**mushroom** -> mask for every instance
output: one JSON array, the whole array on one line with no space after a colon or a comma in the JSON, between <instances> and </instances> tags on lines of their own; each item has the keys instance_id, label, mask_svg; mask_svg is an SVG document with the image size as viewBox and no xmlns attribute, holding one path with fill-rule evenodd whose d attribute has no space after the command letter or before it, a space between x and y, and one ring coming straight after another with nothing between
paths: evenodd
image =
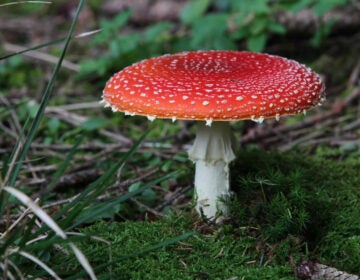
<instances>
[{"instance_id":1,"label":"mushroom","mask_svg":"<svg viewBox=\"0 0 360 280\"><path fill-rule=\"evenodd\" d=\"M102 102L116 111L121 111L128 115L143 115L152 121L157 118L205 121L199 125L193 146L188 152L190 159L196 164L195 177L196 210L209 219L216 219L221 215L228 215L227 201L231 196L229 181L229 163L234 159L237 144L228 122L249 119L260 123L266 118L275 117L278 121L281 116L302 113L324 101L324 85L318 75L305 66L295 61L273 55L241 51L195 51L177 53L148 59L134 64L115 74L105 85Z\"/></svg>"}]
</instances>

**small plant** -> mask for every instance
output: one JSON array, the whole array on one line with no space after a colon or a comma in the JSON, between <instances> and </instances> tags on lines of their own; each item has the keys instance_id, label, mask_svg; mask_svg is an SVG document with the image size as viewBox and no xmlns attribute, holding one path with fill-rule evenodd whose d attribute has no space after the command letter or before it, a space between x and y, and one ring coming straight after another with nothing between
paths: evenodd
<instances>
[{"instance_id":1,"label":"small plant","mask_svg":"<svg viewBox=\"0 0 360 280\"><path fill-rule=\"evenodd\" d=\"M156 54L162 54L165 50L165 44L171 39L170 32L172 25L170 22L163 22L150 26L142 33L132 33L123 35L119 35L122 29L128 21L132 11L125 11L116 16L113 20L109 21L106 20L102 22L100 26L102 30L98 35L96 35L92 43L94 46L108 49L107 54L95 60L85 60L80 63L81 71L80 76L89 75L95 73L102 76L111 69L118 69L126 66L134 62Z\"/></svg>"}]
</instances>

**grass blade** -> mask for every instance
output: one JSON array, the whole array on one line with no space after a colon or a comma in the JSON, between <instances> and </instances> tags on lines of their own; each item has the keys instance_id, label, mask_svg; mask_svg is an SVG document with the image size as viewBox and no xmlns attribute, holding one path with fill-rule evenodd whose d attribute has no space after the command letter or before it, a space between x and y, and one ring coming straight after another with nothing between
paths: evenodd
<instances>
[{"instance_id":1,"label":"grass blade","mask_svg":"<svg viewBox=\"0 0 360 280\"><path fill-rule=\"evenodd\" d=\"M26 258L30 260L34 263L38 264L42 269L49 273L50 276L57 280L61 280L61 279L52 269L39 259L36 257L26 252L22 251L18 251L17 253Z\"/></svg>"},{"instance_id":2,"label":"grass blade","mask_svg":"<svg viewBox=\"0 0 360 280\"><path fill-rule=\"evenodd\" d=\"M81 264L91 279L97 279L97 277L95 275L94 271L85 255L83 254L81 250L79 250L75 244L71 242L69 244L74 253L78 260Z\"/></svg>"},{"instance_id":3,"label":"grass blade","mask_svg":"<svg viewBox=\"0 0 360 280\"><path fill-rule=\"evenodd\" d=\"M116 261L119 261L125 259L132 258L138 256L144 255L144 254L155 250L161 248L166 247L173 244L178 243L178 242L186 239L194 235L196 233L192 232L188 232L183 234L166 240L157 244L155 244L146 248L145 249L135 253L121 257L116 259Z\"/></svg>"},{"instance_id":4,"label":"grass blade","mask_svg":"<svg viewBox=\"0 0 360 280\"><path fill-rule=\"evenodd\" d=\"M4 190L9 193L15 197L33 211L36 216L50 228L59 236L63 239L68 239L65 233L48 214L29 197L25 194L12 187L3 187ZM97 279L88 261L83 253L71 242L69 242L69 245L72 249L79 262L84 268L92 280L93 279Z\"/></svg>"},{"instance_id":5,"label":"grass blade","mask_svg":"<svg viewBox=\"0 0 360 280\"><path fill-rule=\"evenodd\" d=\"M67 50L80 12L84 3L84 0L80 0L77 8L76 13L71 25L67 36L58 62L55 67L49 82L42 96L42 99L39 108L35 117L32 123L20 154L18 158L17 157L17 162L11 175L9 181L9 186L14 186L17 177L19 173L22 166L22 162L26 155L35 136L37 130L44 115L45 109L49 101L53 88L56 79Z\"/></svg>"},{"instance_id":6,"label":"grass blade","mask_svg":"<svg viewBox=\"0 0 360 280\"><path fill-rule=\"evenodd\" d=\"M67 38L65 37L63 38L62 38L48 42L31 47L27 48L23 50L21 50L14 52L11 53L0 57L0 60L8 59L8 58L25 53L31 51L39 49L45 47L57 44L62 42Z\"/></svg>"},{"instance_id":7,"label":"grass blade","mask_svg":"<svg viewBox=\"0 0 360 280\"><path fill-rule=\"evenodd\" d=\"M66 239L66 235L63 231L46 212L39 206L29 197L25 194L18 190L12 187L3 187L3 191L4 190L15 197L34 212L35 215L39 218L50 228L59 236L64 239Z\"/></svg>"},{"instance_id":8,"label":"grass blade","mask_svg":"<svg viewBox=\"0 0 360 280\"><path fill-rule=\"evenodd\" d=\"M113 176L118 170L137 150L140 145L147 135L149 130L142 135L125 155L116 163L109 168L103 175L90 185L77 197L61 209L54 217L55 220L61 217L68 211L71 209L71 213L67 217L68 224L80 213L82 209L86 206L108 187L108 183L113 177Z\"/></svg>"},{"instance_id":9,"label":"grass blade","mask_svg":"<svg viewBox=\"0 0 360 280\"><path fill-rule=\"evenodd\" d=\"M77 226L96 216L101 213L105 212L109 209L124 202L129 199L139 194L153 186L159 183L168 179L173 178L179 175L181 173L176 171L175 171L155 180L152 181L146 184L142 187L132 192L130 192L114 200L105 202L100 208L97 204L93 206L94 210L92 211L88 211L91 212L87 215L81 218L75 223L71 225L72 226L66 229L68 231Z\"/></svg>"},{"instance_id":10,"label":"grass blade","mask_svg":"<svg viewBox=\"0 0 360 280\"><path fill-rule=\"evenodd\" d=\"M51 182L49 184L46 189L46 193L47 193L51 192L53 188L62 174L64 173L66 169L69 165L71 160L76 152L77 149L83 140L83 137L79 137L69 152L64 160L55 173L53 178Z\"/></svg>"}]
</instances>

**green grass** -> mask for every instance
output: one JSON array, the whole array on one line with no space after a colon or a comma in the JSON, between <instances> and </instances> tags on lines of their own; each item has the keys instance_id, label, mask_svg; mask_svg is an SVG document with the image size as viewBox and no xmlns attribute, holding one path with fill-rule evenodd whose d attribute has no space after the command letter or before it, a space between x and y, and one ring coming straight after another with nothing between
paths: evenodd
<instances>
[{"instance_id":1,"label":"green grass","mask_svg":"<svg viewBox=\"0 0 360 280\"><path fill-rule=\"evenodd\" d=\"M109 246L102 242L90 240L82 241L79 246L89 258L100 279L108 279L111 275L116 279L227 279L235 276L241 279L296 279L293 273L294 265L303 258L316 260L352 273L359 274L360 252L360 211L358 206L360 199L360 159L350 159L340 162L317 157L302 157L293 152L284 154L254 150L241 153L232 167L233 176L232 181L236 197L232 203L232 215L229 220L219 227L205 223L187 211L180 214L171 214L166 218L151 222L147 221L139 222L129 221L121 223L113 222L99 222L82 230L88 235L100 237L112 243L112 262L109 256ZM100 266L112 263L112 273L109 273L108 267ZM179 236L185 239L180 242L176 242ZM60 261L56 256L54 262Z\"/></svg>"}]
</instances>

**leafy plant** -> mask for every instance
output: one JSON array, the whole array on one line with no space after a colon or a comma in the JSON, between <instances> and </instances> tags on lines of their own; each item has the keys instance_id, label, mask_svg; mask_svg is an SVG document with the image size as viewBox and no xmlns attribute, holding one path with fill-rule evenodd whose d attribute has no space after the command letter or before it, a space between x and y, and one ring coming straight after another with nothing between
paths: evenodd
<instances>
[{"instance_id":1,"label":"leafy plant","mask_svg":"<svg viewBox=\"0 0 360 280\"><path fill-rule=\"evenodd\" d=\"M96 35L92 43L94 46L101 47L108 49L108 53L105 55L95 60L85 60L80 63L81 71L80 76L89 75L96 73L99 75L103 75L110 69L114 69L118 70L136 61L155 55L163 53L165 49L165 43L170 40L170 29L173 25L168 22L163 22L150 26L142 33L133 33L119 35L122 29L128 21L132 11L125 11L116 16L112 21L101 21L101 32Z\"/></svg>"}]
</instances>

